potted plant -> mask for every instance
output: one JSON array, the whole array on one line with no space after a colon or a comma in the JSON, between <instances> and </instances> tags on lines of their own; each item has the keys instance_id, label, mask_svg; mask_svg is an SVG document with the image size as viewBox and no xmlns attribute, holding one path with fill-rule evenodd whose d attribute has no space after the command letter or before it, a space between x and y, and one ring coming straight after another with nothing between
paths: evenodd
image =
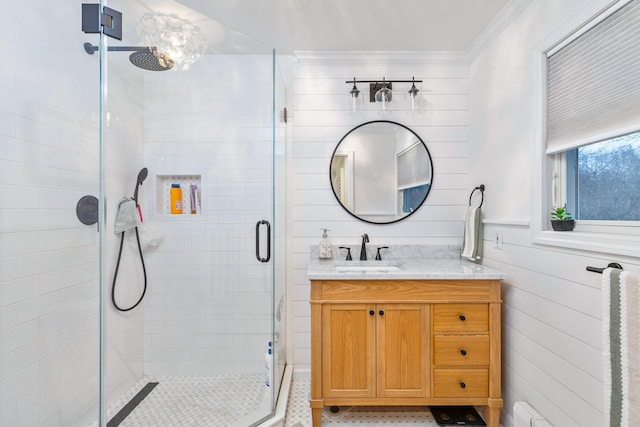
<instances>
[{"instance_id":1,"label":"potted plant","mask_svg":"<svg viewBox=\"0 0 640 427\"><path fill-rule=\"evenodd\" d=\"M566 205L562 207L556 207L551 213L551 224L554 231L572 231L575 226L575 222L570 213L566 209Z\"/></svg>"}]
</instances>

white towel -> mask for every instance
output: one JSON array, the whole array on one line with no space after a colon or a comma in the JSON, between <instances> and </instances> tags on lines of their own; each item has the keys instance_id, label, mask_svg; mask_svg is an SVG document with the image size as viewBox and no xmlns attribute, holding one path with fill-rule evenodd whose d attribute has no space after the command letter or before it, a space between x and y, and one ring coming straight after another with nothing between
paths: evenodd
<instances>
[{"instance_id":1,"label":"white towel","mask_svg":"<svg viewBox=\"0 0 640 427\"><path fill-rule=\"evenodd\" d=\"M606 268L603 273L602 287L603 303L603 360L605 396L605 418L607 425L625 427L634 425L640 416L640 275L633 273L611 268Z\"/></svg>"},{"instance_id":2,"label":"white towel","mask_svg":"<svg viewBox=\"0 0 640 427\"><path fill-rule=\"evenodd\" d=\"M118 234L132 228L138 227L140 224L140 219L139 212L137 209L137 205L134 199L130 197L124 197L118 204L114 226L115 233Z\"/></svg>"},{"instance_id":3,"label":"white towel","mask_svg":"<svg viewBox=\"0 0 640 427\"><path fill-rule=\"evenodd\" d=\"M462 256L472 261L481 260L482 252L483 239L482 234L482 213L480 207L468 207L465 216L465 223Z\"/></svg>"}]
</instances>

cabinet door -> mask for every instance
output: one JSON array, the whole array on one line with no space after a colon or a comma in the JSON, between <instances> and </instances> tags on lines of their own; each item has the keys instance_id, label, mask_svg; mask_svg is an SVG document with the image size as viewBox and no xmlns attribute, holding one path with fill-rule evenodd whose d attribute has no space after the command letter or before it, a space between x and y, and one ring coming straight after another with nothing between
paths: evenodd
<instances>
[{"instance_id":1,"label":"cabinet door","mask_svg":"<svg viewBox=\"0 0 640 427\"><path fill-rule=\"evenodd\" d=\"M376 308L378 353L377 382L378 397L428 397L430 392L429 381L430 370L429 361L429 306L425 304L378 304Z\"/></svg>"},{"instance_id":2,"label":"cabinet door","mask_svg":"<svg viewBox=\"0 0 640 427\"><path fill-rule=\"evenodd\" d=\"M324 304L322 310L322 342L323 396L328 397L375 397L375 325L376 315L375 306L371 304Z\"/></svg>"}]
</instances>

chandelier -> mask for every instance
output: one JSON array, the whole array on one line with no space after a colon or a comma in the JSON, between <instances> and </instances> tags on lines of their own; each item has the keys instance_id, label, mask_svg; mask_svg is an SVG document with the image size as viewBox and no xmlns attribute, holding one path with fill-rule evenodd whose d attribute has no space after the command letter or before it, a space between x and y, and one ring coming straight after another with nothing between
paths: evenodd
<instances>
[{"instance_id":1,"label":"chandelier","mask_svg":"<svg viewBox=\"0 0 640 427\"><path fill-rule=\"evenodd\" d=\"M199 27L184 19L174 14L154 13L146 13L141 18L139 31L142 41L146 44L157 47L158 52L167 55L173 60L175 69L184 70L188 70L193 63L201 56L206 46L206 38Z\"/></svg>"}]
</instances>

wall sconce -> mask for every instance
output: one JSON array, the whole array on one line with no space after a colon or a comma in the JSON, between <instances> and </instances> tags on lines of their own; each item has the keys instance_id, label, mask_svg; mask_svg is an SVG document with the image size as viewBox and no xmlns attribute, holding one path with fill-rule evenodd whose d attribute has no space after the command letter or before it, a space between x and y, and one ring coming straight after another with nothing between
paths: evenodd
<instances>
[{"instance_id":1,"label":"wall sconce","mask_svg":"<svg viewBox=\"0 0 640 427\"><path fill-rule=\"evenodd\" d=\"M422 97L419 93L415 83L422 83L422 80L415 80L415 77L410 80L387 80L383 77L382 81L376 80L358 80L354 79L345 82L354 85L349 93L349 113L355 113L360 111L362 103L362 97L359 90L356 85L358 83L369 83L369 102L377 102L379 115L391 113L391 102L393 98L393 92L392 83L412 83L411 89L408 91L407 100L407 109L410 111L417 111L421 110L423 106Z\"/></svg>"}]
</instances>

